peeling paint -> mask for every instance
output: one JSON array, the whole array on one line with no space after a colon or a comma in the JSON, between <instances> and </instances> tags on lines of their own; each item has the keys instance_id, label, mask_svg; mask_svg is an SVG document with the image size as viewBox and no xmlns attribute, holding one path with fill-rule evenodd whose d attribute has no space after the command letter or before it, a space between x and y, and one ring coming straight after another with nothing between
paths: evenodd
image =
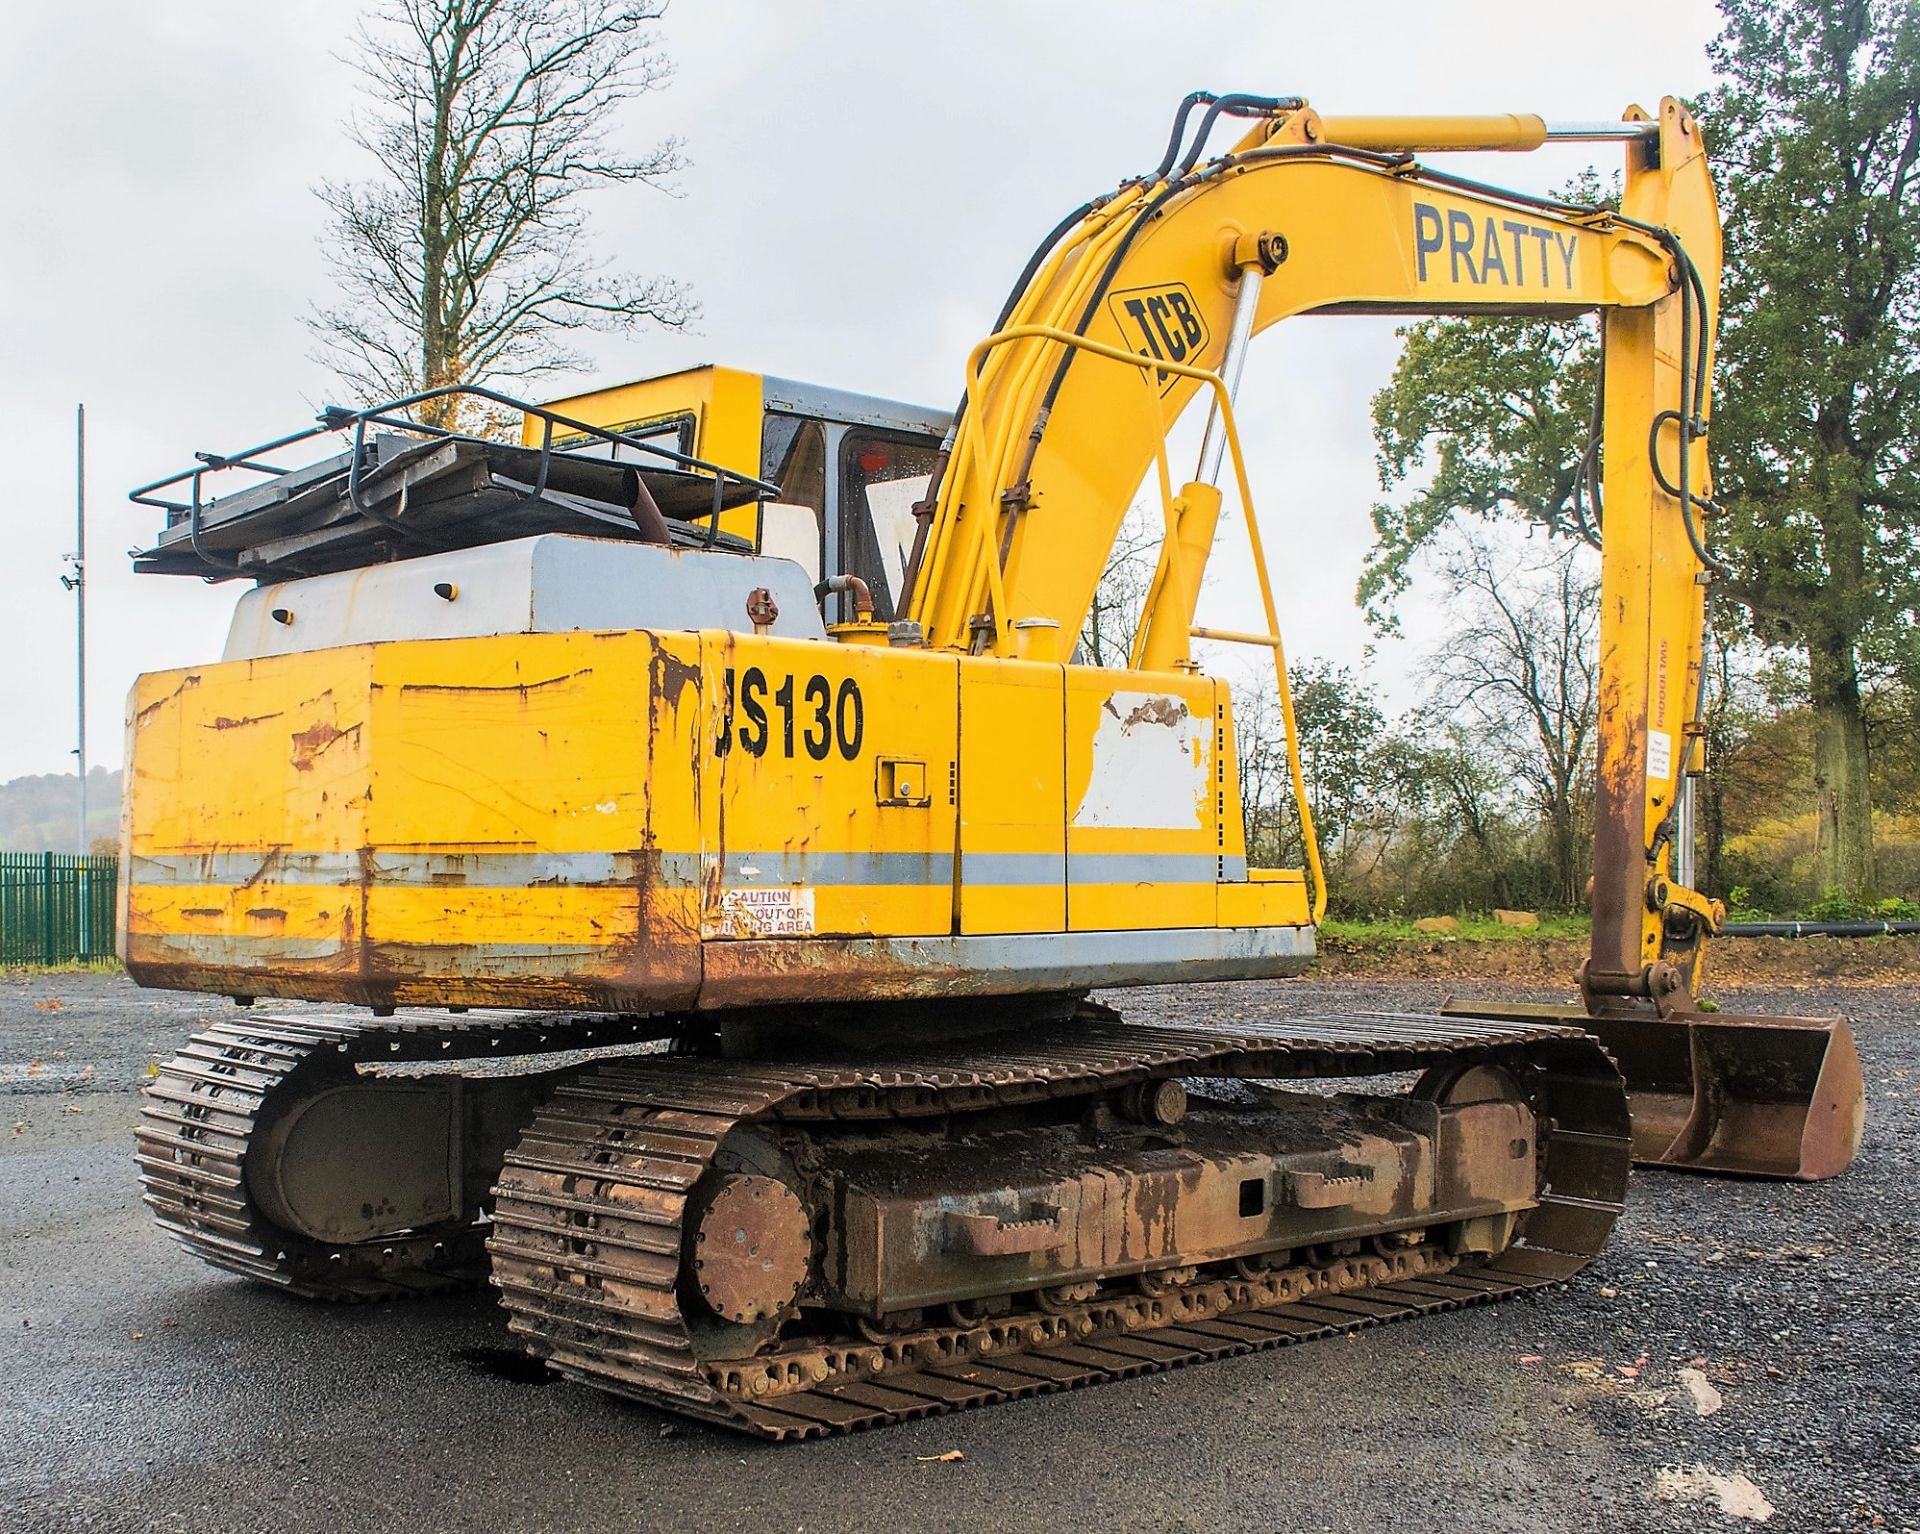
<instances>
[{"instance_id":1,"label":"peeling paint","mask_svg":"<svg viewBox=\"0 0 1920 1534\"><path fill-rule=\"evenodd\" d=\"M1195 716L1183 698L1162 694L1116 692L1106 701L1092 745L1089 783L1073 814L1072 825L1177 830L1205 829L1210 784L1207 747L1212 731L1211 721Z\"/></svg>"},{"instance_id":2,"label":"peeling paint","mask_svg":"<svg viewBox=\"0 0 1920 1534\"><path fill-rule=\"evenodd\" d=\"M283 716L280 711L271 713L238 718L222 715L202 724L201 728L210 728L217 731L223 731L269 721Z\"/></svg>"},{"instance_id":3,"label":"peeling paint","mask_svg":"<svg viewBox=\"0 0 1920 1534\"><path fill-rule=\"evenodd\" d=\"M190 688L199 687L202 677L197 673L188 673L173 690L164 697L157 699L141 708L135 716L135 726L145 726L155 714L177 699Z\"/></svg>"}]
</instances>

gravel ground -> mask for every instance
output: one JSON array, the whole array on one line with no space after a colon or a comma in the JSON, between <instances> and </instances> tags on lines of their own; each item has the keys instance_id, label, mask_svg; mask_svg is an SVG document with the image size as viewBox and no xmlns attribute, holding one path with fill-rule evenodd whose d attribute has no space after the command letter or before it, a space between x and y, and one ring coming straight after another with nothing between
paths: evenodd
<instances>
[{"instance_id":1,"label":"gravel ground","mask_svg":"<svg viewBox=\"0 0 1920 1534\"><path fill-rule=\"evenodd\" d=\"M1870 1090L1869 1141L1845 1178L1809 1187L1637 1172L1629 1210L1602 1257L1564 1293L820 1444L775 1448L674 1420L528 1369L486 1296L387 1307L327 1308L296 1302L195 1264L149 1227L137 1197L129 1144L146 1067L217 1009L199 998L142 995L117 976L0 976L0 1361L0 1526L10 1530L658 1529L1651 1530L1738 1529L1768 1513L1771 1530L1920 1529L1920 1398L1910 1341L1920 1312L1914 1185L1920 1181L1920 988L1735 993L1727 1002L1754 1011L1845 1010L1855 1022ZM1158 990L1127 999L1133 1015L1174 1017L1435 1006L1436 984L1295 982ZM1702 1416L1694 1392L1723 1404Z\"/></svg>"}]
</instances>

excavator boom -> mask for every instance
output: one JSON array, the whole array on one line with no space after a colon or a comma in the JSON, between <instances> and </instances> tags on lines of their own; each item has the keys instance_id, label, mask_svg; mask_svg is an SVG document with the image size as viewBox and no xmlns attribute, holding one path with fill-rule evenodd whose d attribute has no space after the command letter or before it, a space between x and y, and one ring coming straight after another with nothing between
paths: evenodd
<instances>
[{"instance_id":1,"label":"excavator boom","mask_svg":"<svg viewBox=\"0 0 1920 1534\"><path fill-rule=\"evenodd\" d=\"M1848 1165L1859 1142L1865 1102L1844 1022L1701 1014L1697 1001L1707 941L1725 910L1693 888L1689 799L1697 775L1712 503L1706 441L1721 256L1720 225L1699 123L1675 99L1611 124L1549 125L1537 117L1321 118L1303 105L1242 98L1228 108L1257 120L1229 154L1201 164L1188 157L1090 207L1037 262L976 359L936 500L929 498L911 610L930 643L980 654L1037 654L1079 631L1132 489L1158 465L1167 532L1135 662L1153 669L1190 665L1192 627L1201 576L1213 545L1229 397L1251 336L1289 316L1316 313L1598 313L1605 350L1595 506L1602 581L1592 955L1579 976L1586 1015L1620 1060L1636 1099L1641 1160L1708 1170L1819 1178ZM1624 141L1625 185L1617 212L1515 193L1428 169L1408 158L1418 150L1524 151L1557 139ZM1165 426L1208 383L1219 390L1197 476L1174 495L1163 452ZM1246 637L1273 647L1284 706L1286 675L1263 561L1254 549L1270 634Z\"/></svg>"}]
</instances>

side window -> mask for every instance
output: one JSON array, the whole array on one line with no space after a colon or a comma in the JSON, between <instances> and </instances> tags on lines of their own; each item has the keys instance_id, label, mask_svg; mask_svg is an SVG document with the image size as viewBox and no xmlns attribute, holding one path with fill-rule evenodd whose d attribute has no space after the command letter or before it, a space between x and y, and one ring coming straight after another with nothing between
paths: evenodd
<instances>
[{"instance_id":1,"label":"side window","mask_svg":"<svg viewBox=\"0 0 1920 1534\"><path fill-rule=\"evenodd\" d=\"M615 424L608 428L622 434L688 456L693 454L696 422L692 414L681 412L669 416ZM670 461L657 455L632 448L622 443L609 443L596 438L578 436L567 438L555 436L555 448L585 457L610 458L617 462L629 462L656 468L671 468Z\"/></svg>"},{"instance_id":2,"label":"side window","mask_svg":"<svg viewBox=\"0 0 1920 1534\"><path fill-rule=\"evenodd\" d=\"M903 570L915 538L916 524L912 509L925 495L938 449L936 438L856 428L845 433L840 456L839 522L841 562L845 571L864 578L873 594L876 617L884 622L893 619Z\"/></svg>"},{"instance_id":3,"label":"side window","mask_svg":"<svg viewBox=\"0 0 1920 1534\"><path fill-rule=\"evenodd\" d=\"M761 477L781 487L777 501L762 508L760 523L760 553L792 559L807 571L810 582L818 582L825 561L826 435L819 421L769 411L763 418Z\"/></svg>"},{"instance_id":4,"label":"side window","mask_svg":"<svg viewBox=\"0 0 1920 1534\"><path fill-rule=\"evenodd\" d=\"M820 517L825 511L825 436L820 422L770 411L763 419L761 478L780 486L782 503L808 506Z\"/></svg>"}]
</instances>

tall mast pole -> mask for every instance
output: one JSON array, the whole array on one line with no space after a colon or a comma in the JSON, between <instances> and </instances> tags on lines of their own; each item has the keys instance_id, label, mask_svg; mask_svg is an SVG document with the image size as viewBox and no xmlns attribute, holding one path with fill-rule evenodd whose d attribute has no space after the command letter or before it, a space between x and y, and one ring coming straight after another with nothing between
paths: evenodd
<instances>
[{"instance_id":1,"label":"tall mast pole","mask_svg":"<svg viewBox=\"0 0 1920 1534\"><path fill-rule=\"evenodd\" d=\"M77 765L79 784L77 853L84 857L88 851L87 819L86 664L85 546L86 526L85 489L85 412L83 403L76 406L76 532L73 584L76 596Z\"/></svg>"}]
</instances>

